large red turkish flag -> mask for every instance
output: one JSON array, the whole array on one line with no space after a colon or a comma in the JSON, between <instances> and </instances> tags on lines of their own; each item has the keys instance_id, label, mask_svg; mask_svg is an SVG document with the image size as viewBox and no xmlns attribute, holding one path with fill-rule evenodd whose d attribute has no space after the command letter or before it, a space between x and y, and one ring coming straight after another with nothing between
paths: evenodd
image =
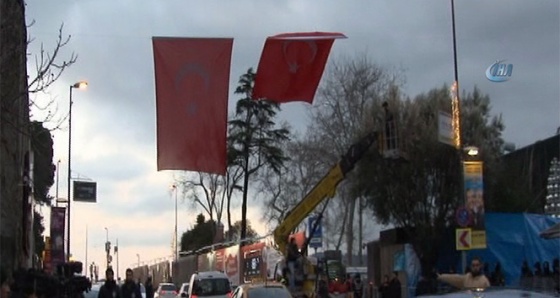
<instances>
[{"instance_id":1,"label":"large red turkish flag","mask_svg":"<svg viewBox=\"0 0 560 298\"><path fill-rule=\"evenodd\" d=\"M153 44L155 71L157 123L157 170L186 170L220 174L225 174L227 163L226 141L227 127L228 89L233 38L188 38L153 37Z\"/></svg>"},{"instance_id":2,"label":"large red turkish flag","mask_svg":"<svg viewBox=\"0 0 560 298\"><path fill-rule=\"evenodd\" d=\"M265 98L269 100L281 103L297 101L312 103L321 78L334 40L347 37L341 33L311 32L308 33L288 33L267 37L257 70L253 92L253 99Z\"/></svg>"}]
</instances>

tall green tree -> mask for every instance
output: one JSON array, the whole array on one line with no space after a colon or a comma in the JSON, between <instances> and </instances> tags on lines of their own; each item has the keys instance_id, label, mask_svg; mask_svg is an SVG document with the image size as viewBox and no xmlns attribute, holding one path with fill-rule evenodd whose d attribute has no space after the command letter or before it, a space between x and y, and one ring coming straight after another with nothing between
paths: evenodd
<instances>
[{"instance_id":1,"label":"tall green tree","mask_svg":"<svg viewBox=\"0 0 560 298\"><path fill-rule=\"evenodd\" d=\"M245 74L241 75L235 94L243 96L236 104L235 117L229 121L229 138L231 146L229 151L231 164L241 168L242 177L243 175L241 230L240 235L242 239L247 238L247 205L249 189L249 183L253 175L266 168L279 172L287 158L280 147L281 143L289 140L289 130L285 127L277 127L274 119L280 109L279 104L263 99L253 100L252 96L255 74L251 67Z\"/></svg>"},{"instance_id":2,"label":"tall green tree","mask_svg":"<svg viewBox=\"0 0 560 298\"><path fill-rule=\"evenodd\" d=\"M33 193L36 204L50 206L53 198L49 195L49 191L54 183L55 171L55 166L53 163L53 141L51 132L43 126L42 122L35 121L31 123L31 148L34 153L34 166L32 175L33 179ZM44 223L44 218L38 211L34 211L34 216L33 229L35 244L34 252L40 256L45 246L43 238L43 234L45 230Z\"/></svg>"},{"instance_id":3,"label":"tall green tree","mask_svg":"<svg viewBox=\"0 0 560 298\"><path fill-rule=\"evenodd\" d=\"M423 271L427 273L431 271L436 261L446 228L453 224L453 217L455 209L463 204L460 200L461 173L460 158L461 152L450 146L438 142L437 126L439 110L451 112L449 88L445 86L433 89L427 93L416 96L414 100L406 99L396 90L387 98L398 123L402 146L407 152L408 162L395 165L394 161L384 159L378 154L370 154L359 170L359 178L355 180L354 191L366 198L376 217L382 224L392 224L406 231L420 259ZM462 139L464 145L472 145L480 148L480 158L485 162L487 179L491 179L493 171L487 171L498 161L503 143L501 136L503 125L500 117L493 117L490 112L490 99L475 88L472 93L464 94L461 101Z\"/></svg>"},{"instance_id":4,"label":"tall green tree","mask_svg":"<svg viewBox=\"0 0 560 298\"><path fill-rule=\"evenodd\" d=\"M241 229L242 225L241 221L236 221L228 231L226 231L231 240L242 239L241 234ZM255 238L259 236L258 234L253 228L249 220L247 220L246 237L247 238Z\"/></svg>"},{"instance_id":5,"label":"tall green tree","mask_svg":"<svg viewBox=\"0 0 560 298\"><path fill-rule=\"evenodd\" d=\"M210 220L206 221L205 217L201 212L196 219L195 225L189 230L188 230L182 234L180 243L181 251L191 251L199 249L213 244L214 235L213 231L214 231L215 222Z\"/></svg>"}]
</instances>

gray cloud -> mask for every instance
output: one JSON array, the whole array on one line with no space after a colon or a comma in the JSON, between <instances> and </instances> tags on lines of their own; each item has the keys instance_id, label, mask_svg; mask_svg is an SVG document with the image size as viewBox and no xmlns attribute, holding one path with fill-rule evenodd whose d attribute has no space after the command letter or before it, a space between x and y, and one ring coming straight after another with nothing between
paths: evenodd
<instances>
[{"instance_id":1,"label":"gray cloud","mask_svg":"<svg viewBox=\"0 0 560 298\"><path fill-rule=\"evenodd\" d=\"M412 96L453 81L453 64L450 1L427 0L423 1L351 1L325 0L320 2L300 0L279 1L271 0L260 1L248 0L226 1L212 0L195 2L181 0L153 1L65 0L55 1L29 0L27 6L27 17L37 22L28 32L36 38L29 51L37 53L41 41L51 46L61 21L72 38L64 56L75 50L80 56L77 64L68 70L51 90L51 94L58 95L62 109L66 106L68 85L79 79L89 79L91 88L84 94L76 95L76 123L87 123L88 127L76 135L76 142L99 145L93 141L87 142L83 138L104 135L107 139L106 147L118 150L113 156L102 156L93 160L75 157L74 169L98 181L101 198L98 205L108 217L145 216L146 220L174 209L173 202L161 181L139 185L129 194L135 198L133 204L119 197L122 185L155 171L155 96L151 36L235 37L230 80L230 112L238 99L233 93L239 77L249 67L256 67L266 37L277 33L301 31L339 31L350 38L336 41L330 59L366 52L372 60L387 68L400 67L406 69L406 93ZM470 92L475 85L491 96L494 113L503 115L506 124L505 139L522 146L552 135L560 124L560 59L560 3L556 0L527 1L523 0L455 1L456 10L459 75L461 88ZM487 80L484 73L487 67L498 59L505 59L514 65L511 81L497 84ZM307 104L292 103L283 106L281 117L302 132L308 121ZM150 235L152 242L147 237L131 235L126 241L142 244L158 242L167 244L170 235ZM140 151L153 160L152 166L129 153L132 149ZM65 149L56 147L56 155L65 156ZM64 132L57 132L56 140L65 139Z\"/></svg>"}]
</instances>

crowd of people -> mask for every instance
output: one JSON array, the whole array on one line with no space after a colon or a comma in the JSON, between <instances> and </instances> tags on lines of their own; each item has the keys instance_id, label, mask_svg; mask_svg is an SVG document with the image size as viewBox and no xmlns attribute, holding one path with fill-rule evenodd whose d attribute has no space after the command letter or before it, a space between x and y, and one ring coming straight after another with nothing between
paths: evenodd
<instances>
[{"instance_id":1,"label":"crowd of people","mask_svg":"<svg viewBox=\"0 0 560 298\"><path fill-rule=\"evenodd\" d=\"M134 280L133 272L130 268L126 270L126 276L125 280L123 284L119 286L116 281L114 277L114 273L112 268L108 268L105 273L105 282L101 287L99 291L98 298L142 298L140 283ZM152 282L151 277L149 277L144 285L146 294L146 298L154 298L154 288Z\"/></svg>"}]
</instances>

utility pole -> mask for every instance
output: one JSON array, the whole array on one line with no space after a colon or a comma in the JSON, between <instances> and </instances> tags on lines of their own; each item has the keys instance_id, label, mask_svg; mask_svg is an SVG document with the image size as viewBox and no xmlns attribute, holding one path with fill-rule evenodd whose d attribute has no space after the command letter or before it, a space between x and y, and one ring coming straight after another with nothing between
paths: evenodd
<instances>
[{"instance_id":1,"label":"utility pole","mask_svg":"<svg viewBox=\"0 0 560 298\"><path fill-rule=\"evenodd\" d=\"M87 273L88 268L87 263L88 265L88 225L86 225L86 231L85 252L85 270L86 270L85 274L86 278L88 275L88 271Z\"/></svg>"},{"instance_id":2,"label":"utility pole","mask_svg":"<svg viewBox=\"0 0 560 298\"><path fill-rule=\"evenodd\" d=\"M114 253L116 256L116 268L117 272L116 277L117 275L117 280L119 280L119 254L120 256L118 249L119 251L118 244L118 237L116 240L116 244L114 248Z\"/></svg>"},{"instance_id":3,"label":"utility pole","mask_svg":"<svg viewBox=\"0 0 560 298\"><path fill-rule=\"evenodd\" d=\"M178 189L176 184L173 184L173 189L175 193L175 220L174 235L175 239L174 248L174 261L177 261L178 259L178 211Z\"/></svg>"},{"instance_id":4,"label":"utility pole","mask_svg":"<svg viewBox=\"0 0 560 298\"><path fill-rule=\"evenodd\" d=\"M58 207L59 197L59 172L61 160L60 159L57 161L56 172L56 182L55 203L55 207Z\"/></svg>"},{"instance_id":5,"label":"utility pole","mask_svg":"<svg viewBox=\"0 0 560 298\"><path fill-rule=\"evenodd\" d=\"M455 9L454 0L451 0L452 28L453 53L454 73L454 81L452 89L452 120L456 149L459 150L460 162L460 178L459 201L465 203L464 190L464 172L463 167L464 163L461 139L460 114L460 103L459 92L460 94L458 75L457 46L456 37L455 14ZM466 251L461 251L461 257L462 271L465 272L467 264L467 259Z\"/></svg>"}]
</instances>

